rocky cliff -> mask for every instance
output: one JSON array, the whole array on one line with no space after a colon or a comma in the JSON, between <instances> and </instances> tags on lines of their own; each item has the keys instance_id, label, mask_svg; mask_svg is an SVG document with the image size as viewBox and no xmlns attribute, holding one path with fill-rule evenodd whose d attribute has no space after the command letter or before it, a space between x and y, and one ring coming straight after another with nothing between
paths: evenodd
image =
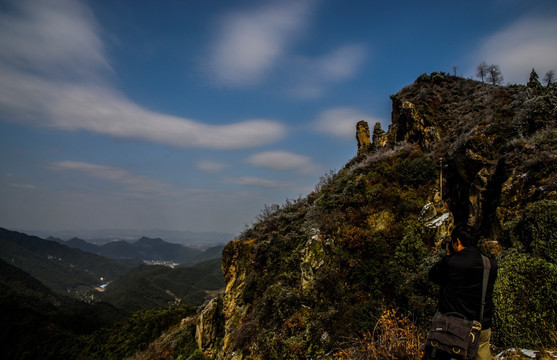
<instances>
[{"instance_id":1,"label":"rocky cliff","mask_svg":"<svg viewBox=\"0 0 557 360\"><path fill-rule=\"evenodd\" d=\"M504 254L523 252L526 259L541 259L536 268L543 284L557 279L556 260L540 253L557 243L557 237L551 229L556 225L557 175L557 86L544 87L532 80L528 86L495 86L443 74L423 75L393 96L392 124L386 132L376 123L370 140L368 125L360 122L357 129L358 153L341 171L324 176L314 191L305 198L265 208L255 224L224 248L222 265L227 285L223 296L209 303L201 312L197 329L198 346L212 359L282 359L327 358L346 345L347 340L372 329L384 310L394 308L411 315L419 328L425 329L435 307L436 288L427 280L427 272L439 255L437 247L455 223L467 223L481 230L483 250L503 260L503 270L518 258ZM555 298L555 289L545 288L537 294L536 316L543 316L550 332L557 330L555 307L546 297ZM502 342L523 336L501 310L496 321L500 330L493 338ZM511 281L502 272L499 290L529 305L530 299L519 299L523 290L505 288ZM524 219L535 213L545 213L544 222L531 228Z\"/></svg>"}]
</instances>

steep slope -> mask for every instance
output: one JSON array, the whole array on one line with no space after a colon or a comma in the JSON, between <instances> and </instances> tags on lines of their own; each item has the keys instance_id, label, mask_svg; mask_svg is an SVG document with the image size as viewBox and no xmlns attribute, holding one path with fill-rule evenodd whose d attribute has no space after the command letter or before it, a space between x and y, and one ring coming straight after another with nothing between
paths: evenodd
<instances>
[{"instance_id":1,"label":"steep slope","mask_svg":"<svg viewBox=\"0 0 557 360\"><path fill-rule=\"evenodd\" d=\"M39 281L21 270L5 262L0 259L0 348L5 359L46 359L75 358L80 351L81 336L92 332L106 326L110 326L122 316L116 309L106 303L98 303L94 305L83 303L71 298L59 295L54 293Z\"/></svg>"},{"instance_id":2,"label":"steep slope","mask_svg":"<svg viewBox=\"0 0 557 360\"><path fill-rule=\"evenodd\" d=\"M207 304L200 314L197 331L198 344L207 356L218 359L299 359L331 356L337 349L348 346L346 340L372 330L384 311L394 308L411 315L417 326L424 332L435 309L436 289L427 279L427 271L442 253L436 249L455 223L468 223L481 230L481 249L500 258L501 268L495 294L497 309L493 339L501 345L557 346L553 334L557 333L556 299L557 295L557 200L557 85L545 88L534 81L527 86L500 87L442 74L424 75L392 97L393 103L392 125L386 133L375 125L372 142L359 141L358 155L339 172L328 174L307 198L267 207L253 225L223 249L223 270L227 286L224 296ZM536 292L525 292L528 278ZM521 314L522 327L510 314Z\"/></svg>"},{"instance_id":3,"label":"steep slope","mask_svg":"<svg viewBox=\"0 0 557 360\"><path fill-rule=\"evenodd\" d=\"M222 258L222 250L224 249L224 245L217 245L219 246L215 246L208 248L205 250L195 258L195 262L203 262L209 260L217 259Z\"/></svg>"}]
</instances>

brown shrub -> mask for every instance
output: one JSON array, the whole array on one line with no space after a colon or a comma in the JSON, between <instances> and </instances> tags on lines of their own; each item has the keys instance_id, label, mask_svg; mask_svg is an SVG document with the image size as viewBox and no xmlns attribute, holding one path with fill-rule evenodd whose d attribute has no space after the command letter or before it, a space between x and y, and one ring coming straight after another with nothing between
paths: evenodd
<instances>
[{"instance_id":1,"label":"brown shrub","mask_svg":"<svg viewBox=\"0 0 557 360\"><path fill-rule=\"evenodd\" d=\"M423 355L423 336L415 325L406 316L398 314L396 310L386 310L383 313L372 332L366 332L359 338L352 340L347 348L341 350L335 353L335 358L341 360L385 359L400 360L419 360Z\"/></svg>"}]
</instances>

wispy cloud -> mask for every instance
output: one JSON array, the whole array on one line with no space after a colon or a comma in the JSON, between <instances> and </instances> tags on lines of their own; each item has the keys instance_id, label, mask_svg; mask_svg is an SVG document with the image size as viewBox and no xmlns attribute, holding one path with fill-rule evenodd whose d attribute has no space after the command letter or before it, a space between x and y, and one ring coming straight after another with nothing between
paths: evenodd
<instances>
[{"instance_id":1,"label":"wispy cloud","mask_svg":"<svg viewBox=\"0 0 557 360\"><path fill-rule=\"evenodd\" d=\"M505 81L511 83L527 83L531 69L535 68L540 76L551 69L557 71L557 17L543 17L529 17L521 19L485 39L479 47L474 56L479 60L500 65Z\"/></svg>"},{"instance_id":2,"label":"wispy cloud","mask_svg":"<svg viewBox=\"0 0 557 360\"><path fill-rule=\"evenodd\" d=\"M224 180L225 183L235 184L252 187L272 188L276 188L283 187L281 183L275 180L268 179L256 177L232 177Z\"/></svg>"},{"instance_id":3,"label":"wispy cloud","mask_svg":"<svg viewBox=\"0 0 557 360\"><path fill-rule=\"evenodd\" d=\"M24 189L36 189L36 186L31 184L25 184L12 183L8 184L10 187Z\"/></svg>"},{"instance_id":4,"label":"wispy cloud","mask_svg":"<svg viewBox=\"0 0 557 360\"><path fill-rule=\"evenodd\" d=\"M207 172L219 172L227 168L228 166L227 164L220 162L209 160L203 160L198 162L197 161L196 167L200 170Z\"/></svg>"},{"instance_id":5,"label":"wispy cloud","mask_svg":"<svg viewBox=\"0 0 557 360\"><path fill-rule=\"evenodd\" d=\"M123 94L112 87L106 79L105 73L110 67L99 33L99 29L89 8L79 0L48 0L37 2L24 0L13 3L16 11L0 16L0 28L3 35L0 39L0 111L9 121L25 122L35 125L56 127L67 130L85 130L115 137L132 138L179 147L196 147L216 149L234 149L258 146L276 141L285 135L285 128L280 122L264 119L255 119L219 126L209 125L190 119L153 112L132 102Z\"/></svg>"},{"instance_id":6,"label":"wispy cloud","mask_svg":"<svg viewBox=\"0 0 557 360\"><path fill-rule=\"evenodd\" d=\"M264 152L252 155L246 160L251 164L255 166L280 171L287 171L310 172L315 169L315 166L310 158L306 156L300 155L285 151L270 151L268 152Z\"/></svg>"},{"instance_id":7,"label":"wispy cloud","mask_svg":"<svg viewBox=\"0 0 557 360\"><path fill-rule=\"evenodd\" d=\"M348 139L349 138L354 138L356 130L356 125L358 121L363 120L367 121L371 130L376 122L384 122L382 120L365 113L357 109L349 107L339 107L328 109L320 113L314 123L314 128L319 131L335 137Z\"/></svg>"},{"instance_id":8,"label":"wispy cloud","mask_svg":"<svg viewBox=\"0 0 557 360\"><path fill-rule=\"evenodd\" d=\"M106 180L120 185L124 191L123 195L143 196L156 195L176 195L185 191L171 184L164 183L148 177L135 174L123 169L103 165L74 161L61 161L51 164L50 168L54 170L59 170L76 172L81 173L94 178Z\"/></svg>"},{"instance_id":9,"label":"wispy cloud","mask_svg":"<svg viewBox=\"0 0 557 360\"><path fill-rule=\"evenodd\" d=\"M367 56L367 48L361 44L349 44L340 47L320 57L312 58L302 58L297 60L298 68L300 72L300 82L294 86L291 92L296 97L304 99L310 99L319 97L323 95L328 86L348 80L357 74L361 67Z\"/></svg>"},{"instance_id":10,"label":"wispy cloud","mask_svg":"<svg viewBox=\"0 0 557 360\"><path fill-rule=\"evenodd\" d=\"M0 29L3 35L0 39L0 56L3 65L8 64L15 67L41 72L45 75L53 75L62 76L69 73L73 74L88 75L100 69L110 69L105 53L104 46L99 35L100 30L91 10L82 2L71 0L59 0L43 1L19 0L11 2L12 12L1 14L0 19Z\"/></svg>"},{"instance_id":11,"label":"wispy cloud","mask_svg":"<svg viewBox=\"0 0 557 360\"><path fill-rule=\"evenodd\" d=\"M224 16L214 44L210 51L209 70L214 78L219 84L227 86L244 86L256 84L262 80L267 73L284 54L300 34L307 20L312 1L282 1L277 3L268 4L252 10L231 13Z\"/></svg>"}]
</instances>

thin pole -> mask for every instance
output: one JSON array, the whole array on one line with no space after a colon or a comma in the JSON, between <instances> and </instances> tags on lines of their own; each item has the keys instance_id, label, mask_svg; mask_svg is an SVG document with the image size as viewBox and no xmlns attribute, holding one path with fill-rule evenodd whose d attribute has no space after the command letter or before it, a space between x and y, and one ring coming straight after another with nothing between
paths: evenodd
<instances>
[{"instance_id":1,"label":"thin pole","mask_svg":"<svg viewBox=\"0 0 557 360\"><path fill-rule=\"evenodd\" d=\"M442 174L443 162L442 158L439 158L440 165L440 175L439 179L440 195L441 200L443 200L443 176Z\"/></svg>"}]
</instances>

